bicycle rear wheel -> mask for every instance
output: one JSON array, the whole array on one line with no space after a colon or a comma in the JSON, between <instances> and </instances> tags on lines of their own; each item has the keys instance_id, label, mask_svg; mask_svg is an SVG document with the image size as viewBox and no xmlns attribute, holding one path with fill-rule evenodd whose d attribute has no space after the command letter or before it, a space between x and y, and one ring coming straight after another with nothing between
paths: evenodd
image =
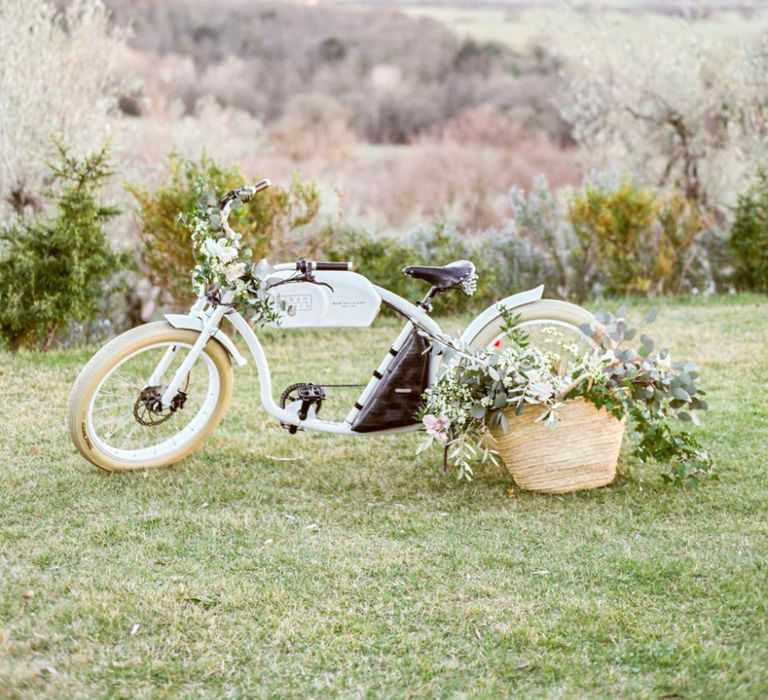
<instances>
[{"instance_id":1,"label":"bicycle rear wheel","mask_svg":"<svg viewBox=\"0 0 768 700\"><path fill-rule=\"evenodd\" d=\"M582 331L581 326L585 324L598 325L593 315L585 309L576 305L559 300L543 299L513 310L512 316L516 318L514 327L525 332L531 345L558 354L560 358L560 365L564 370L570 358L595 350L596 344L592 337ZM476 334L469 344L471 348L502 349L509 341L506 336L505 322L502 316L498 315Z\"/></svg>"}]
</instances>

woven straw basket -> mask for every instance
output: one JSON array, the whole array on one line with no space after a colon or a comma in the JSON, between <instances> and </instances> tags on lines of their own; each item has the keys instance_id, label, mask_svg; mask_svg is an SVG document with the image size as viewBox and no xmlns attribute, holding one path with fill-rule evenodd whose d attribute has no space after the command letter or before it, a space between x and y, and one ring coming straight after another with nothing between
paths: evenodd
<instances>
[{"instance_id":1,"label":"woven straw basket","mask_svg":"<svg viewBox=\"0 0 768 700\"><path fill-rule=\"evenodd\" d=\"M542 414L533 405L517 416L512 409L505 412L510 426L505 434L500 428L492 431L495 446L517 485L522 489L548 493L561 493L604 486L612 482L616 473L616 466L624 431L624 424L604 410L599 410L592 404L581 399L567 401L558 412L559 420L556 428L535 421Z\"/></svg>"}]
</instances>

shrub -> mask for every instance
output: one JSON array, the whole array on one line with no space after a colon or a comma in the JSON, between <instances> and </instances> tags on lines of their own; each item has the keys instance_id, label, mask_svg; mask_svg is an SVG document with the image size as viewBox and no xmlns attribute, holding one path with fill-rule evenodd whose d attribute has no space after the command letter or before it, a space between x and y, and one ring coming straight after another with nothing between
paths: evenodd
<instances>
[{"instance_id":1,"label":"shrub","mask_svg":"<svg viewBox=\"0 0 768 700\"><path fill-rule=\"evenodd\" d=\"M406 143L473 105L491 102L506 111L511 105L540 126L542 113L548 123L553 109L550 103L556 66L515 53L501 43L479 43L461 39L439 20L414 17L396 10L350 8L326 3L316 8L287 3L228 3L212 14L205 4L168 0L137 3L131 0L109 0L117 25L130 23L134 30L130 43L137 49L163 55L164 63L170 55L186 55L192 59L197 79L174 84L163 83L162 72L153 71L144 76L148 85L157 85L171 100L180 99L189 105L204 95L213 94L222 105L245 110L271 123L295 109L289 106L296 96L315 94L333 98L348 107L358 135L370 141ZM528 88L521 89L517 76L528 79ZM295 123L302 115L296 112L289 121Z\"/></svg>"},{"instance_id":2,"label":"shrub","mask_svg":"<svg viewBox=\"0 0 768 700\"><path fill-rule=\"evenodd\" d=\"M706 227L706 222L693 205L677 193L660 196L653 188L633 186L629 181L624 180L614 187L604 187L588 183L583 190L575 194L569 205L568 215L582 246L577 256L585 279L590 286L605 284L606 291L619 294L676 292L681 290L685 282L685 264L696 236Z\"/></svg>"},{"instance_id":3,"label":"shrub","mask_svg":"<svg viewBox=\"0 0 768 700\"><path fill-rule=\"evenodd\" d=\"M575 254L577 240L565 209L549 186L545 176L539 175L533 179L532 187L527 194L522 188L512 187L508 194L513 213L513 219L505 236L500 236L502 240L506 238L510 243L510 250L504 250L504 256L516 267L529 268L526 283L530 283L530 273L538 274L540 279L550 290L565 298L571 296L572 290L584 297L582 278Z\"/></svg>"},{"instance_id":4,"label":"shrub","mask_svg":"<svg viewBox=\"0 0 768 700\"><path fill-rule=\"evenodd\" d=\"M484 261L484 269L480 281L482 285L482 297L489 303L519 291L545 284L548 297L558 294L557 275L543 251L532 240L521 235L519 230L513 224L499 229L492 228L481 232L475 239L472 259L476 262L480 260Z\"/></svg>"},{"instance_id":5,"label":"shrub","mask_svg":"<svg viewBox=\"0 0 768 700\"><path fill-rule=\"evenodd\" d=\"M749 190L739 196L737 205L734 212L734 220L731 227L729 245L734 257L735 277L736 286L761 292L768 292L768 169L761 169L758 173L756 181Z\"/></svg>"},{"instance_id":6,"label":"shrub","mask_svg":"<svg viewBox=\"0 0 768 700\"><path fill-rule=\"evenodd\" d=\"M55 161L49 165L56 189L49 193L57 212L52 218L40 218L34 221L13 223L2 231L4 254L0 261L0 334L15 352L21 347L49 348L58 332L73 321L86 322L96 318L104 292L104 283L124 264L125 258L110 249L104 228L105 224L120 212L117 208L104 205L97 200L96 192L112 174L108 162L106 148L82 159L73 156L62 146L58 146Z\"/></svg>"},{"instance_id":7,"label":"shrub","mask_svg":"<svg viewBox=\"0 0 768 700\"><path fill-rule=\"evenodd\" d=\"M707 221L691 202L678 193L672 193L660 201L657 216L659 231L655 244L655 255L653 273L657 292L677 294L684 290L686 285L690 286L690 264L693 259L690 253L692 245L699 235L707 227Z\"/></svg>"},{"instance_id":8,"label":"shrub","mask_svg":"<svg viewBox=\"0 0 768 700\"><path fill-rule=\"evenodd\" d=\"M168 159L167 166L170 177L168 182L152 193L137 186L129 188L138 205L139 231L143 260L151 280L163 290L166 301L175 308L184 308L194 300L191 277L195 261L189 231L178 218L180 213L193 211L199 199L197 188L200 182L204 182L221 196L229 190L246 184L245 178L236 167L223 168L204 155L199 161L186 160L172 154ZM263 191L247 205L230 214L230 223L233 229L242 234L244 246L250 249L256 258L286 252L291 245L290 234L314 218L319 208L319 196L313 183L303 183L296 179L287 189L275 186Z\"/></svg>"}]
</instances>

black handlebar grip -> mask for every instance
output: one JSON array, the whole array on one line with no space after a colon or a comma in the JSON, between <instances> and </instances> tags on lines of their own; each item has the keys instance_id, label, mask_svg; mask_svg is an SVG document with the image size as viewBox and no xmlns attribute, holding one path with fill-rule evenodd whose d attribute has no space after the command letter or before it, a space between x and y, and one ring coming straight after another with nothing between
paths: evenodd
<instances>
[{"instance_id":1,"label":"black handlebar grip","mask_svg":"<svg viewBox=\"0 0 768 700\"><path fill-rule=\"evenodd\" d=\"M353 269L353 264L350 262L316 262L313 266L316 271L349 271Z\"/></svg>"},{"instance_id":2,"label":"black handlebar grip","mask_svg":"<svg viewBox=\"0 0 768 700\"><path fill-rule=\"evenodd\" d=\"M239 197L242 202L246 203L258 192L267 188L271 185L271 181L268 179L264 179L253 185L237 188L230 190L219 202L219 208L223 209L226 204Z\"/></svg>"}]
</instances>

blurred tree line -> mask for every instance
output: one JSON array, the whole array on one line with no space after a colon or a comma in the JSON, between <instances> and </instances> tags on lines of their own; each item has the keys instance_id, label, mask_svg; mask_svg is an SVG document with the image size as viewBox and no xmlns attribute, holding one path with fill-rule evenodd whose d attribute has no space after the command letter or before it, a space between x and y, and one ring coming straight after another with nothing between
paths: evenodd
<instances>
[{"instance_id":1,"label":"blurred tree line","mask_svg":"<svg viewBox=\"0 0 768 700\"><path fill-rule=\"evenodd\" d=\"M367 9L328 5L310 7L285 3L226 2L217 6L215 12L200 12L200 3L187 0L155 0L138 4L129 0L107 0L117 24L132 27L131 45L146 51L192 56L197 74L195 81L185 79L170 87L171 93L182 99L190 110L201 96L214 95L219 102L257 115L270 123L297 111L297 100L304 111L312 99L327 110L332 100L360 138L373 143L407 143L478 104L490 104L523 122L527 120L561 140L569 139L567 125L547 98L559 82L557 62L544 50L521 55L498 43L462 39L435 20L411 17L396 9L383 6ZM140 111L141 103L133 101L129 108Z\"/></svg>"},{"instance_id":2,"label":"blurred tree line","mask_svg":"<svg viewBox=\"0 0 768 700\"><path fill-rule=\"evenodd\" d=\"M115 67L128 52L124 24L133 22L133 43L157 54L180 52L195 58L191 79L166 86L191 108L202 101L217 115L215 100L266 116L273 140L300 154L339 152L350 134L381 143L422 142L420 134L432 133L425 161L415 172L391 171L390 180L406 179L406 195L431 202L440 199L464 210L459 227L449 216L433 215L417 226L373 230L339 208L328 213L316 182L299 177L266 193L232 218L256 254L284 259L306 256L351 260L375 282L411 298L422 291L399 271L405 264L471 258L477 263L481 281L475 298L443 297L443 310L461 310L543 282L549 295L577 300L604 294L712 293L736 288L768 292L768 177L763 169L766 139L766 45L722 46L706 42L659 48L650 55L624 51L614 36L580 17L568 22L575 36L561 40L559 60L546 50L520 56L501 46L462 40L434 21L413 19L395 10L229 2L212 14L191 0L111 1L114 17L96 0L52 4L44 0L7 0L0 5L0 293L0 336L13 349L75 342L146 320L163 308L188 305L192 247L176 216L193 205L197 181L205 180L219 192L272 173L257 170L248 177L232 160L205 156L206 130L182 117L170 126L191 133L195 156L171 153L164 168L134 169L122 138L147 105L142 89L116 77ZM511 190L490 154L506 158L527 141L530 155L544 146L524 130L529 119L563 142L573 139L586 174L578 186L551 186L544 175ZM219 124L237 146L253 134L253 122L239 118ZM487 202L506 193L506 207L492 218ZM477 171L470 183L447 176L473 167ZM115 246L115 223L131 234ZM595 61L587 49L598 41L604 50Z\"/></svg>"}]
</instances>

